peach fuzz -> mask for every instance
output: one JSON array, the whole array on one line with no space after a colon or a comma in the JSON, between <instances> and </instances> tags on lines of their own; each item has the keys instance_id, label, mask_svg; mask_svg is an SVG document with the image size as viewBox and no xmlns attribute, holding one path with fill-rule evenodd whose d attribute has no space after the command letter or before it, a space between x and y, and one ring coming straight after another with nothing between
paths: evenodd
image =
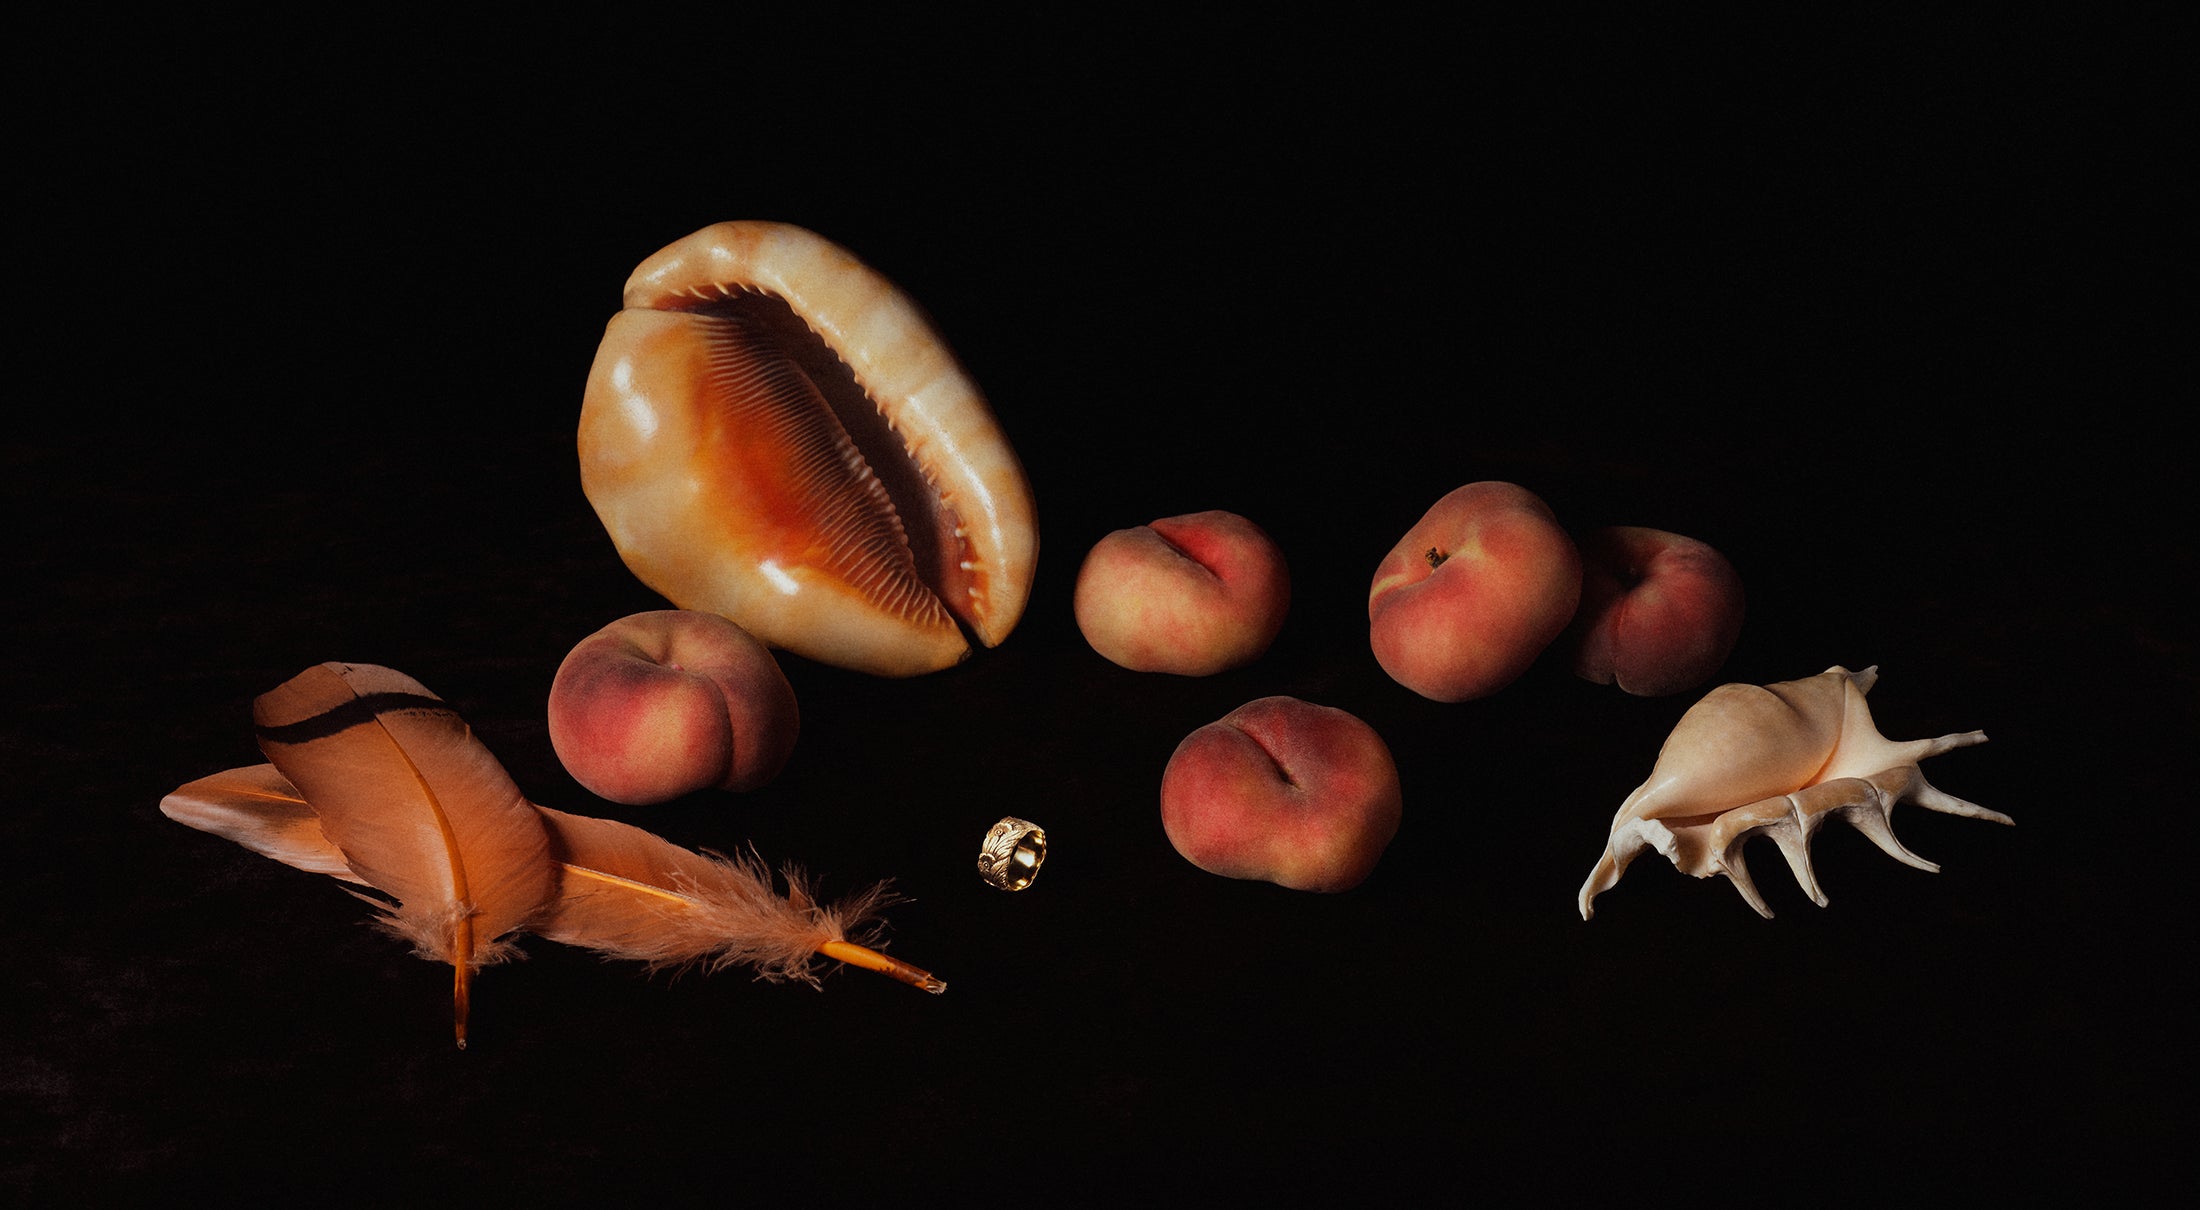
<instances>
[{"instance_id":1,"label":"peach fuzz","mask_svg":"<svg viewBox=\"0 0 2200 1210\"><path fill-rule=\"evenodd\" d=\"M620 618L574 645L557 670L549 696L548 719L552 746L569 773L592 793L615 803L647 806L711 788L745 792L776 777L791 755L800 727L794 690L768 649L736 624L712 613L661 609Z\"/></svg>"},{"instance_id":2,"label":"peach fuzz","mask_svg":"<svg viewBox=\"0 0 2200 1210\"><path fill-rule=\"evenodd\" d=\"M1367 879L1400 826L1403 792L1389 747L1369 725L1349 712L1281 695L1254 700L1188 735L1172 753L1160 785L1162 827L1175 849L1194 866L1222 877L1268 881L1293 890L1341 893Z\"/></svg>"},{"instance_id":3,"label":"peach fuzz","mask_svg":"<svg viewBox=\"0 0 2200 1210\"><path fill-rule=\"evenodd\" d=\"M1286 563L1276 543L1256 523L1228 511L1209 511L1166 518L1106 535L1091 549L1079 570L1072 606L1081 632L1097 654L1133 671L1203 676L1243 665L1262 655L1280 632L1290 605L1290 582Z\"/></svg>"},{"instance_id":4,"label":"peach fuzz","mask_svg":"<svg viewBox=\"0 0 2200 1210\"><path fill-rule=\"evenodd\" d=\"M1629 694L1660 697L1692 688L1710 679L1734 648L1742 627L1746 603L1741 579L1726 557L1704 541L1645 527L1604 527L1585 536L1580 546L1584 564L1582 602L1570 636L1576 674L1598 684L1616 683Z\"/></svg>"},{"instance_id":5,"label":"peach fuzz","mask_svg":"<svg viewBox=\"0 0 2200 1210\"><path fill-rule=\"evenodd\" d=\"M1543 499L1515 484L1486 480L1465 485L1440 498L1391 550L1375 571L1369 594L1370 643L1377 661L1392 678L1423 697L1456 703L1494 693L1522 675L1573 619L1581 592L1581 556Z\"/></svg>"}]
</instances>

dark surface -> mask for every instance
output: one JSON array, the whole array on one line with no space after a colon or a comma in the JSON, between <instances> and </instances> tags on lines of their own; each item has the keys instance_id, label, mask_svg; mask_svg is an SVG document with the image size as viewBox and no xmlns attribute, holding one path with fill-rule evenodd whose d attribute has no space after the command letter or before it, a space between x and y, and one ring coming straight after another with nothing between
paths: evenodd
<instances>
[{"instance_id":1,"label":"dark surface","mask_svg":"<svg viewBox=\"0 0 2200 1210\"><path fill-rule=\"evenodd\" d=\"M2119 29L2036 14L1991 28L1550 29L1440 41L1410 29L1102 30L702 26L323 33L33 26L10 78L19 308L5 478L11 539L0 926L0 1191L36 1202L225 1191L257 1198L739 1202L757 1193L1057 1202L1175 1188L1286 1201L1425 1186L1532 1201L2000 1193L2139 1180L2190 1140L2186 898L2195 687L2187 452L2139 369L2166 313L2121 307L2152 286L2150 84ZM765 790L623 812L588 796L558 766L543 721L552 671L583 634L661 601L626 573L580 492L571 441L583 376L632 264L704 223L739 216L800 222L852 248L923 301L985 389L1034 479L1045 549L1028 617L1005 645L935 677L881 682L786 657L804 718L794 762ZM1646 856L1584 925L1573 905L1611 816L1693 695L1637 700L1546 661L1491 699L1439 706L1395 686L1368 654L1363 596L1373 564L1438 495L1485 477L1529 485L1571 525L1650 524L1711 540L1742 570L1752 616L1721 679L1764 682L1877 663L1879 723L1897 739L1982 727L1994 740L1930 762L1935 785L2016 817L2016 829L1902 809L1897 832L1944 872L1915 872L1834 828L1815 847L1829 908L1811 906L1766 846L1752 862L1777 919ZM446 969L412 959L335 886L166 821L155 804L179 783L253 760L250 699L323 659L396 666L458 706L533 799L810 867L831 892L894 879L893 950L950 981L938 999L857 971L814 991L725 976L666 979L538 942L477 983L471 1050L450 1047ZM1281 692L1352 710L1387 737L1405 784L1406 823L1371 881L1336 897L1209 877L1179 859L1159 830L1155 786L1177 739L1248 699ZM1291 559L1295 611L1266 659L1205 681L1125 673L1084 646L1068 604L1081 553L1109 529L1209 507L1253 516ZM986 825L1011 811L1045 823L1056 850L1032 891L1003 896L970 870Z\"/></svg>"}]
</instances>

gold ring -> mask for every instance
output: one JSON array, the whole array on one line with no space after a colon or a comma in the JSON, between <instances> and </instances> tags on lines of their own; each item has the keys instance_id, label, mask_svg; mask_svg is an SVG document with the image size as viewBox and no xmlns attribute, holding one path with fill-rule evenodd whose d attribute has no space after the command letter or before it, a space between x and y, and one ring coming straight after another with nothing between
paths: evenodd
<instances>
[{"instance_id":1,"label":"gold ring","mask_svg":"<svg viewBox=\"0 0 2200 1210\"><path fill-rule=\"evenodd\" d=\"M1006 891L1019 891L1031 885L1046 857L1047 839L1044 830L1032 823L1015 817L1004 817L989 830L983 842L977 864L980 875L991 885Z\"/></svg>"}]
</instances>

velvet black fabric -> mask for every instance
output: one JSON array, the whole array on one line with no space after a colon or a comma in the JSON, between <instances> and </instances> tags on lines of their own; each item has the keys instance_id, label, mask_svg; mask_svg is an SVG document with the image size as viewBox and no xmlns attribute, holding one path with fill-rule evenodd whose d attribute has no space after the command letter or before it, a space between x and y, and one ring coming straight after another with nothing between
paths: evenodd
<instances>
[{"instance_id":1,"label":"velvet black fabric","mask_svg":"<svg viewBox=\"0 0 2200 1210\"><path fill-rule=\"evenodd\" d=\"M2165 989L2191 954L2181 920L2195 714L2189 448L2140 374L2163 313L2125 307L2154 277L2147 76L2110 53L2121 30L2037 13L1964 26L1419 30L1356 17L1328 27L1162 28L705 18L562 27L514 14L510 28L182 29L49 17L20 32L10 101L17 288L5 461L9 549L0 940L0 1190L38 1205L223 1193L257 1200L739 1203L769 1193L813 1204L1363 1200L1423 1188L1532 1204L2011 1192L2141 1177L2189 1133L2186 1028ZM730 217L795 221L849 246L923 303L991 398L1035 485L1043 549L1029 614L1005 644L937 676L885 682L786 657L804 729L785 773L763 790L626 810L595 800L561 769L544 727L550 678L570 645L617 616L664 604L623 567L581 493L572 440L583 378L631 266L689 230ZM2014 829L1901 808L1895 831L1944 872L1910 870L1838 826L1815 845L1826 909L1803 898L1769 845L1749 851L1775 920L1647 855L1584 924L1573 904L1615 810L1686 705L1578 681L1555 654L1492 698L1443 706L1399 688L1369 655L1364 592L1388 546L1450 488L1494 477L1538 491L1568 525L1645 524L1706 539L1741 570L1751 613L1721 679L1764 683L1876 663L1875 711L1896 739L1983 728L1993 741L1928 763L1935 785L2015 817ZM255 761L250 699L324 659L392 665L449 700L538 802L807 867L833 892L894 879L891 950L949 981L939 998L851 969L810 988L659 975L539 943L476 981L471 1048L450 1046L447 969L413 959L336 886L165 820L160 796L203 774ZM1354 711L1386 738L1403 777L1405 824L1369 882L1332 897L1207 876L1177 857L1158 826L1157 783L1177 740L1247 700L1279 692ZM1084 645L1069 609L1079 558L1108 530L1211 507L1255 518L1291 561L1293 613L1261 662L1197 681L1122 671ZM1054 851L1033 889L1003 895L972 869L984 830L1005 813L1043 823Z\"/></svg>"}]
</instances>

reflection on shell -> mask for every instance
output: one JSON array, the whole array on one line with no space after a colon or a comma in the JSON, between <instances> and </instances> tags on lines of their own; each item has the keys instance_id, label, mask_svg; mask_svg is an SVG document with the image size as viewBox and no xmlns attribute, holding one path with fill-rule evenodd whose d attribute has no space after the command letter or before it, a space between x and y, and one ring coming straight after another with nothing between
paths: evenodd
<instances>
[{"instance_id":1,"label":"reflection on shell","mask_svg":"<svg viewBox=\"0 0 2200 1210\"><path fill-rule=\"evenodd\" d=\"M1020 620L1035 568L1037 540L1034 504L1021 466L981 395L913 301L847 251L804 229L774 223L737 221L708 227L664 249L636 268L591 368L578 436L583 488L630 569L678 606L726 615L765 642L823 662L884 675L911 675L949 666L970 653L963 626L984 645L999 644Z\"/></svg>"},{"instance_id":2,"label":"reflection on shell","mask_svg":"<svg viewBox=\"0 0 2200 1210\"><path fill-rule=\"evenodd\" d=\"M1614 886L1632 860L1646 845L1667 856L1677 868L1698 878L1724 874L1755 911L1768 918L1773 914L1753 884L1741 853L1748 838L1764 835L1776 842L1803 890L1821 907L1828 903L1811 869L1808 844L1827 818L1844 818L1896 860L1932 872L1939 867L1909 852L1893 835L1889 818L1896 803L1907 801L1935 811L2011 824L2010 817L1947 794L1926 783L1917 763L1924 758L1987 740L1980 730L1900 743L1880 736L1864 698L1878 677L1876 666L1854 673L1837 665L1819 676L1765 686L1729 684L1716 688L1686 713L1665 742L1649 778L1624 801L1615 818L1604 854L1579 893L1579 909L1587 921L1594 897Z\"/></svg>"}]
</instances>

